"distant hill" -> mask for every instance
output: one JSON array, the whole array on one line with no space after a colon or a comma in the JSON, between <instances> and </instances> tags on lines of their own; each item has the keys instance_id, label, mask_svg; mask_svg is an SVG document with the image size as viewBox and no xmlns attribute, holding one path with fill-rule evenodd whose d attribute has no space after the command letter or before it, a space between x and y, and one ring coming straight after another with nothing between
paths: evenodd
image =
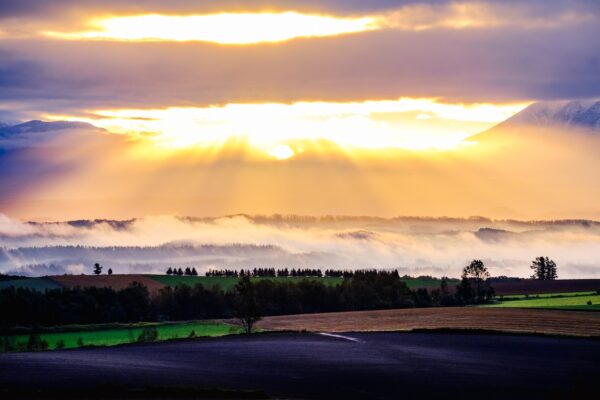
<instances>
[{"instance_id":1,"label":"distant hill","mask_svg":"<svg viewBox=\"0 0 600 400\"><path fill-rule=\"evenodd\" d=\"M17 135L29 133L37 133L75 129L84 130L102 130L93 125L85 122L65 121L53 121L49 122L36 120L26 122L11 126L0 123L0 138L8 138Z\"/></svg>"}]
</instances>

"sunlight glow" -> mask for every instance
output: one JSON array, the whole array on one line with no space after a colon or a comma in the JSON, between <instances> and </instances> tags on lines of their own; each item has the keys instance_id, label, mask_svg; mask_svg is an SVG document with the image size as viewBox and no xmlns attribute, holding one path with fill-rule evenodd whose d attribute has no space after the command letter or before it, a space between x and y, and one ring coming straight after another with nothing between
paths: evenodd
<instances>
[{"instance_id":1,"label":"sunlight glow","mask_svg":"<svg viewBox=\"0 0 600 400\"><path fill-rule=\"evenodd\" d=\"M342 103L326 102L314 102L246 104L228 104L223 106L199 107L175 107L160 109L126 109L90 111L94 118L59 115L46 115L47 119L61 119L85 121L113 132L150 140L160 148L220 147L233 138L241 138L266 156L282 160L290 158L299 152L294 143L300 141L327 141L345 149L372 149L445 150L459 147L467 137L480 132L509 117L524 108L527 104L496 105L490 104L445 104L432 99L401 98L397 100L384 100Z\"/></svg>"},{"instance_id":2,"label":"sunlight glow","mask_svg":"<svg viewBox=\"0 0 600 400\"><path fill-rule=\"evenodd\" d=\"M373 24L375 19L370 17L354 18L344 18L329 16L300 14L296 12L285 12L283 13L226 13L203 15L173 16L153 14L149 15L127 16L93 20L90 24L93 30L73 33L45 32L48 36L65 39L89 39L131 41L203 41L224 44L250 44L264 42L278 42L300 37L323 37L371 30L376 28Z\"/></svg>"}]
</instances>

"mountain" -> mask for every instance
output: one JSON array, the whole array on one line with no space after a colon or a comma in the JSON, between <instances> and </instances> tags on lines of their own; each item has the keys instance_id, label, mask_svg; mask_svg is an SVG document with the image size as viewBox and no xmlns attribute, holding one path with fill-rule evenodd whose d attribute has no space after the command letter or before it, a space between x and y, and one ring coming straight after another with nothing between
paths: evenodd
<instances>
[{"instance_id":1,"label":"mountain","mask_svg":"<svg viewBox=\"0 0 600 400\"><path fill-rule=\"evenodd\" d=\"M526 125L540 127L553 127L560 128L564 127L585 128L600 132L600 101L581 101L576 100L572 101L542 102L537 102L529 106L520 112L495 127L511 128Z\"/></svg>"},{"instance_id":2,"label":"mountain","mask_svg":"<svg viewBox=\"0 0 600 400\"><path fill-rule=\"evenodd\" d=\"M75 129L86 130L96 130L100 129L88 123L69 121L55 121L49 122L37 120L34 120L11 126L0 124L0 138L6 138L22 134L37 133Z\"/></svg>"}]
</instances>

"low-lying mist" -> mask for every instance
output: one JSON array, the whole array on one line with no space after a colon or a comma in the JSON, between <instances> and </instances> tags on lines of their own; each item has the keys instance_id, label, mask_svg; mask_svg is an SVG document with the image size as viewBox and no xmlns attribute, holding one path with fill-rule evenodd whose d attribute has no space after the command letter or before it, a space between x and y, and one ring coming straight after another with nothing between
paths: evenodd
<instances>
[{"instance_id":1,"label":"low-lying mist","mask_svg":"<svg viewBox=\"0 0 600 400\"><path fill-rule=\"evenodd\" d=\"M600 278L600 222L577 220L523 222L509 220L433 218L407 218L259 216L240 215L216 218L185 218L170 216L155 216L123 221L108 221L104 220L45 223L23 222L0 214L0 272L36 276L69 273L91 273L93 264L97 262L117 273L163 273L169 267L195 267L201 273L210 268L284 267L355 268L398 268L400 272L412 275L459 276L463 265L476 258L484 260L492 275L530 276L530 261L539 256L549 256L557 262L559 278Z\"/></svg>"}]
</instances>

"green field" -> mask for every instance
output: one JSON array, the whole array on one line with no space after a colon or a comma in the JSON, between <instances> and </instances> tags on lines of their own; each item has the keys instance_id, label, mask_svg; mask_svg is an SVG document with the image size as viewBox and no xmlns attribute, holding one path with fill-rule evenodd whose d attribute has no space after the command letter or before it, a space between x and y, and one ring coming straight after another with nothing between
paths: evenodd
<instances>
[{"instance_id":1,"label":"green field","mask_svg":"<svg viewBox=\"0 0 600 400\"><path fill-rule=\"evenodd\" d=\"M192 330L197 337L213 337L241 333L241 328L233 325L217 322L200 321L196 322L172 323L166 324L152 323L132 324L110 329L103 329L91 330L82 326L82 330L46 333L40 333L41 339L47 341L49 350L57 349L57 344L60 340L64 341L64 348L71 348L82 347L78 343L80 338L84 346L111 346L136 342L145 327L155 327L158 332L158 340L165 340L190 337ZM29 339L29 334L11 335L10 340L18 347L24 347Z\"/></svg>"},{"instance_id":2,"label":"green field","mask_svg":"<svg viewBox=\"0 0 600 400\"><path fill-rule=\"evenodd\" d=\"M594 295L599 294L595 291L587 291L583 292L574 292L552 293L530 294L506 295L502 295L497 298L502 301L517 300L527 299L550 298L568 297L585 296Z\"/></svg>"},{"instance_id":3,"label":"green field","mask_svg":"<svg viewBox=\"0 0 600 400\"><path fill-rule=\"evenodd\" d=\"M233 277L216 277L194 276L180 276L158 275L145 275L148 277L168 286L186 285L193 286L199 283L208 288L217 285L226 290L233 288L239 280L239 278ZM326 277L322 278L314 277L255 277L251 278L254 283L263 280L273 280L285 282L296 283L305 280L316 280L327 285L334 285L341 284L343 278Z\"/></svg>"},{"instance_id":4,"label":"green field","mask_svg":"<svg viewBox=\"0 0 600 400\"><path fill-rule=\"evenodd\" d=\"M573 310L600 311L600 295L593 292L577 292L573 293L558 293L523 296L512 296L507 300L500 300L496 303L482 306L483 307L522 308L543 308L550 309ZM586 304L591 301L591 305Z\"/></svg>"},{"instance_id":5,"label":"green field","mask_svg":"<svg viewBox=\"0 0 600 400\"><path fill-rule=\"evenodd\" d=\"M23 288L36 290L42 292L48 289L58 289L63 287L49 278L32 278L30 279L21 279L4 281L0 281L0 289L9 288L7 287Z\"/></svg>"},{"instance_id":6,"label":"green field","mask_svg":"<svg viewBox=\"0 0 600 400\"><path fill-rule=\"evenodd\" d=\"M407 285L409 289L420 288L435 289L439 288L441 283L441 279L402 279ZM455 285L461 282L457 279L448 279L448 285Z\"/></svg>"}]
</instances>

